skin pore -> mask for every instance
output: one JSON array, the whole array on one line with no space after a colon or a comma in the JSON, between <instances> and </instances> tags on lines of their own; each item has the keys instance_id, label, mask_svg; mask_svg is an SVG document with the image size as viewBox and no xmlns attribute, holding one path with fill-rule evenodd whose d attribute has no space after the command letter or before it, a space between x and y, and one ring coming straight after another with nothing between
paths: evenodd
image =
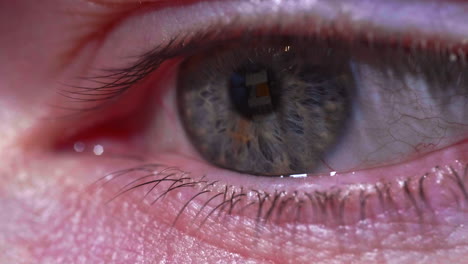
<instances>
[{"instance_id":1,"label":"skin pore","mask_svg":"<svg viewBox=\"0 0 468 264\"><path fill-rule=\"evenodd\" d=\"M135 58L173 40L188 40L192 33L209 29L239 27L261 22L265 28L279 24L300 34L310 33L304 25L322 26L329 36L350 40L355 35L364 35L367 39L387 39L387 31L427 40L427 51L435 50L439 42L455 51L447 58L463 65L468 49L468 4L461 1L346 1L235 1L157 0L151 1L129 0L31 0L9 1L0 1L0 200L0 263L430 263L466 263L468 258L468 213L467 175L468 147L465 123L448 121L442 124L457 123L463 132L455 134L453 142L411 158L406 167L394 164L366 169L358 173L345 171L331 181L329 176L300 178L262 178L213 167L196 155L178 120L174 97L178 68L184 55L169 57L129 88L99 108L101 101L85 97L116 90L79 90L79 87L96 88L114 80L120 89L123 81L100 69L121 69L135 64ZM433 11L435 19L428 22L426 17L413 14ZM301 9L305 24L294 27ZM151 179L152 185L137 186Z\"/></svg>"}]
</instances>

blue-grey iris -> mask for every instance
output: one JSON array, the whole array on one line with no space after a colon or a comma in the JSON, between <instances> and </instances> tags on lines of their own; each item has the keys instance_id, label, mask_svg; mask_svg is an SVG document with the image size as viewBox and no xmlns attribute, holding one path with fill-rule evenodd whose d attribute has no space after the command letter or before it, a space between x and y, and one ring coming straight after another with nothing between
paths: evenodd
<instances>
[{"instance_id":1,"label":"blue-grey iris","mask_svg":"<svg viewBox=\"0 0 468 264\"><path fill-rule=\"evenodd\" d=\"M187 134L196 148L205 159L215 165L236 171L265 176L286 175L313 172L316 167L321 164L323 155L332 150L345 126L350 106L349 100L353 87L353 80L347 57L325 47L318 46L314 48L307 42L271 44L267 42L245 47L224 47L208 54L202 54L188 59L181 67L178 83L178 102L181 118Z\"/></svg>"}]
</instances>

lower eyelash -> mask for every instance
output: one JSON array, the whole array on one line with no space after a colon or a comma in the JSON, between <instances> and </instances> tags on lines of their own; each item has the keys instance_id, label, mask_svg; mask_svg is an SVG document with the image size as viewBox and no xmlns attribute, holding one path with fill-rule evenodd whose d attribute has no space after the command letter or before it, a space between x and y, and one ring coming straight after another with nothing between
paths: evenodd
<instances>
[{"instance_id":1,"label":"lower eyelash","mask_svg":"<svg viewBox=\"0 0 468 264\"><path fill-rule=\"evenodd\" d=\"M378 218L393 222L413 222L416 218L420 224L436 221L439 210L466 210L468 203L468 192L466 184L468 180L468 164L441 168L437 166L422 176L397 180L392 182L379 182L371 184L361 184L353 186L335 187L325 190L314 190L306 192L289 192L278 190L270 192L221 184L216 181L209 181L204 176L196 178L177 168L158 164L145 164L138 166L113 172L100 179L96 184L101 188L120 179L125 180L117 184L119 188L108 202L112 202L121 196L133 191L143 191L143 199L151 205L161 202L164 198L180 200L180 209L171 221L174 227L182 216L188 215L193 228L200 230L208 221L230 216L242 216L254 219L257 225L273 224L277 225L304 224L316 224L335 227L353 225L359 222ZM186 188L191 188L190 194L183 193Z\"/></svg>"}]
</instances>

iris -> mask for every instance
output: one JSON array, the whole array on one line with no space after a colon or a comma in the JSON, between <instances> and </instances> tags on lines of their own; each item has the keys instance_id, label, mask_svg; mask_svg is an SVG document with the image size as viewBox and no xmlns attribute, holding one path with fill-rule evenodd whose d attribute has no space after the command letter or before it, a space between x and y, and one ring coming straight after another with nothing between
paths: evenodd
<instances>
[{"instance_id":1,"label":"iris","mask_svg":"<svg viewBox=\"0 0 468 264\"><path fill-rule=\"evenodd\" d=\"M310 48L310 43L304 42L282 44L266 42L245 47L235 46L224 46L216 51L190 58L182 66L178 86L178 100L181 117L187 134L196 148L205 159L213 164L236 171L258 175L278 176L312 172L319 165L324 154L332 149L346 123L347 115L350 111L350 95L354 86L348 61L345 56L325 47Z\"/></svg>"}]
</instances>

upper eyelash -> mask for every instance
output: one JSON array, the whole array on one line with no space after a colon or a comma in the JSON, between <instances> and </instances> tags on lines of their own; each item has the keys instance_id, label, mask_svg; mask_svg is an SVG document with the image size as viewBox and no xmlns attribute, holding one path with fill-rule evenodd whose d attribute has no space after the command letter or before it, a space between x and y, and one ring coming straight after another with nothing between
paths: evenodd
<instances>
[{"instance_id":1,"label":"upper eyelash","mask_svg":"<svg viewBox=\"0 0 468 264\"><path fill-rule=\"evenodd\" d=\"M63 89L58 93L74 102L82 103L91 102L102 102L102 104L88 108L71 108L71 110L76 110L80 112L85 112L95 110L102 107L106 102L117 98L123 94L129 89L144 79L151 73L158 69L161 64L167 60L196 49L202 45L201 41L214 38L222 31L209 31L206 33L200 33L195 36L184 36L186 35L177 36L164 45L155 48L137 57L137 62L127 67L112 69L104 69L100 70L104 74L79 78L80 79L88 82L89 86L66 85L71 89Z\"/></svg>"},{"instance_id":2,"label":"upper eyelash","mask_svg":"<svg viewBox=\"0 0 468 264\"><path fill-rule=\"evenodd\" d=\"M361 221L376 217L382 213L375 214L375 206L380 206L384 213L396 218L401 214L401 210L412 210L422 224L433 216L433 204L439 197L428 197L425 182L432 177L441 177L435 173L427 173L415 178L408 178L399 182L398 190L403 193L406 202L403 204L395 198L396 194L391 190L397 182L378 182L371 185L367 188L347 190L343 188L335 188L324 191L317 190L308 192L289 192L278 190L270 193L254 189L237 188L229 185L217 186L218 182L207 180L204 176L198 179L179 169L161 164L145 164L113 172L106 175L95 183L99 189L112 182L133 173L143 173L143 176L131 177L127 183L123 184L108 202L110 202L127 193L145 186L152 186L143 196L144 199L157 190L156 198L150 201L152 206L170 193L176 193L183 188L192 188L196 190L191 198L186 201L172 221L173 227L179 218L196 198L205 199L200 204L198 211L193 218L193 224L196 229L201 229L209 217L218 217L230 215L243 215L246 210L254 208L256 223L261 224L284 222L284 210L297 213L289 221L300 222L301 214L307 213L317 218L315 222L322 224L333 226L353 225L357 221ZM468 203L468 164L458 171L451 166L448 172L444 172L443 177L448 180L449 184L440 187L440 192L450 191L454 206L458 210L463 210ZM345 206L359 209L351 211L354 215L345 214ZM155 188L162 183L171 183L163 188ZM435 171L442 172L439 168L435 167ZM426 214L432 214L430 218L426 218Z\"/></svg>"},{"instance_id":3,"label":"upper eyelash","mask_svg":"<svg viewBox=\"0 0 468 264\"><path fill-rule=\"evenodd\" d=\"M92 111L103 107L106 103L119 97L159 68L161 64L167 60L180 56L192 54L208 46L213 46L229 39L246 40L256 35L267 36L269 34L254 28L246 28L239 37L230 36L233 27L227 26L222 28L214 26L203 31L190 34L182 34L174 37L165 44L156 47L136 57L136 62L126 67L105 69L100 70L102 74L79 78L90 85L67 85L70 89L63 89L58 93L75 103L100 102L102 103L90 107L82 106L77 108L67 107L67 109L82 112ZM314 33L307 36L297 36L313 39L319 39L323 41L338 42L343 46L358 42L372 48L396 48L403 49L410 53L418 51L430 52L435 47L437 55L443 57L457 60L461 65L465 65L468 59L468 53L464 52L463 46L452 45L448 47L441 41L434 41L430 47L427 42L421 43L415 40L408 47L401 43L406 40L403 35L398 42L398 37L382 35L380 38L375 35L361 34L351 38L338 33L321 36ZM288 36L287 30L281 28L281 23L271 27L272 35L283 35Z\"/></svg>"}]
</instances>

